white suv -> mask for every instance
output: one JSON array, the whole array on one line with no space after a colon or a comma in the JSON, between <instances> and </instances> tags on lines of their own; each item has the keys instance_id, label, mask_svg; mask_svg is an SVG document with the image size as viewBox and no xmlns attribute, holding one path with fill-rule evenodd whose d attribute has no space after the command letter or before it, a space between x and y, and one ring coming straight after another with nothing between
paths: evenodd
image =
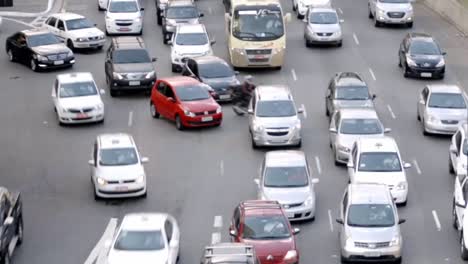
<instances>
[{"instance_id":1,"label":"white suv","mask_svg":"<svg viewBox=\"0 0 468 264\"><path fill-rule=\"evenodd\" d=\"M467 175L468 157L468 123L465 123L459 127L457 131L452 137L451 144L449 150L449 169L450 173L454 173L457 175L464 174L462 175Z\"/></svg>"},{"instance_id":2,"label":"white suv","mask_svg":"<svg viewBox=\"0 0 468 264\"><path fill-rule=\"evenodd\" d=\"M140 156L136 145L132 136L128 134L103 134L98 136L94 144L92 158L89 162L91 169L91 180L94 186L95 199L104 198L111 198L132 197L141 196L146 197L147 190L146 185L146 176L143 164L147 162L148 158Z\"/></svg>"},{"instance_id":3,"label":"white suv","mask_svg":"<svg viewBox=\"0 0 468 264\"><path fill-rule=\"evenodd\" d=\"M106 35L115 34L136 34L141 35L143 31L143 17L142 12L145 8L141 7L138 0L109 0L108 6L107 6L105 18L106 28Z\"/></svg>"},{"instance_id":4,"label":"white suv","mask_svg":"<svg viewBox=\"0 0 468 264\"><path fill-rule=\"evenodd\" d=\"M353 145L347 166L351 183L377 183L386 184L389 188L393 197L395 198L395 202L399 204L406 205L408 192L408 184L405 169L412 167L410 163L404 163L401 158L397 144L393 138L385 136L378 138L359 138Z\"/></svg>"},{"instance_id":5,"label":"white suv","mask_svg":"<svg viewBox=\"0 0 468 264\"><path fill-rule=\"evenodd\" d=\"M378 27L382 24L406 24L410 29L413 25L414 14L411 2L415 0L369 0L368 4L369 18L374 20L375 26Z\"/></svg>"}]
</instances>

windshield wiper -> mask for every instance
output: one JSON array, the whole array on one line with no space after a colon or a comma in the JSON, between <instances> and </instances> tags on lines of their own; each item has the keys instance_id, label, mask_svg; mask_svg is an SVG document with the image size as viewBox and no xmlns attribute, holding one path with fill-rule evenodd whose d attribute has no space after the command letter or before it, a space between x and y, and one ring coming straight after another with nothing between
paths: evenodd
<instances>
[{"instance_id":1,"label":"windshield wiper","mask_svg":"<svg viewBox=\"0 0 468 264\"><path fill-rule=\"evenodd\" d=\"M268 32L262 32L265 34L269 34L275 37L280 37L280 35L276 34L277 33L266 31Z\"/></svg>"},{"instance_id":2,"label":"windshield wiper","mask_svg":"<svg viewBox=\"0 0 468 264\"><path fill-rule=\"evenodd\" d=\"M249 35L254 37L258 37L257 36L255 33L249 32L238 32L240 35L245 34L245 35Z\"/></svg>"},{"instance_id":3,"label":"windshield wiper","mask_svg":"<svg viewBox=\"0 0 468 264\"><path fill-rule=\"evenodd\" d=\"M281 239L289 237L288 235L283 235L285 236L265 236L257 237L254 239Z\"/></svg>"}]
</instances>

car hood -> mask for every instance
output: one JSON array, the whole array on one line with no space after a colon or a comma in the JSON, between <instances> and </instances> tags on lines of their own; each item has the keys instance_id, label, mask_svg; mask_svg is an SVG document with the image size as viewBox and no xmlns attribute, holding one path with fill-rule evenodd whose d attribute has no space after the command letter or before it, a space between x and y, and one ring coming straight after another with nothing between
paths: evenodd
<instances>
[{"instance_id":1,"label":"car hood","mask_svg":"<svg viewBox=\"0 0 468 264\"><path fill-rule=\"evenodd\" d=\"M367 100L334 100L334 103L336 110L344 108L373 108L374 106L373 101L369 99L365 99Z\"/></svg>"},{"instance_id":2,"label":"car hood","mask_svg":"<svg viewBox=\"0 0 468 264\"><path fill-rule=\"evenodd\" d=\"M123 251L111 250L108 257L108 264L125 264L132 263L147 264L162 263L166 263L168 256L168 251L165 249L161 250L149 251Z\"/></svg>"},{"instance_id":3,"label":"car hood","mask_svg":"<svg viewBox=\"0 0 468 264\"><path fill-rule=\"evenodd\" d=\"M427 62L433 64L435 64L439 62L443 57L442 55L430 55L414 54L410 54L410 58L417 63L422 63Z\"/></svg>"},{"instance_id":4,"label":"car hood","mask_svg":"<svg viewBox=\"0 0 468 264\"><path fill-rule=\"evenodd\" d=\"M229 86L240 84L235 76L229 76L231 77L211 78L207 78L201 77L203 83L204 83L208 85L216 91L220 90L224 90L228 88L229 88Z\"/></svg>"},{"instance_id":5,"label":"car hood","mask_svg":"<svg viewBox=\"0 0 468 264\"><path fill-rule=\"evenodd\" d=\"M383 184L396 186L398 183L402 182L406 182L406 177L404 169L401 170L403 171L395 172L362 172L358 171L355 175L354 179L355 183L381 183Z\"/></svg>"},{"instance_id":6,"label":"car hood","mask_svg":"<svg viewBox=\"0 0 468 264\"><path fill-rule=\"evenodd\" d=\"M127 20L133 20L137 18L141 18L142 17L140 12L122 13L116 13L106 12L106 18L116 19Z\"/></svg>"},{"instance_id":7,"label":"car hood","mask_svg":"<svg viewBox=\"0 0 468 264\"><path fill-rule=\"evenodd\" d=\"M271 200L277 200L281 204L296 204L303 203L308 197L312 195L312 191L311 187L307 186L308 187L288 188L276 188L264 187L263 192L266 199Z\"/></svg>"},{"instance_id":8,"label":"car hood","mask_svg":"<svg viewBox=\"0 0 468 264\"><path fill-rule=\"evenodd\" d=\"M339 24L315 24L309 23L308 25L310 29L314 32L323 33L333 33L339 31L340 31L341 28Z\"/></svg>"},{"instance_id":9,"label":"car hood","mask_svg":"<svg viewBox=\"0 0 468 264\"><path fill-rule=\"evenodd\" d=\"M206 45L177 45L172 48L172 49L177 51L177 53L182 54L203 54L209 51L210 51L211 48L209 44L204 44Z\"/></svg>"},{"instance_id":10,"label":"car hood","mask_svg":"<svg viewBox=\"0 0 468 264\"><path fill-rule=\"evenodd\" d=\"M351 148L355 141L356 141L361 138L374 138L383 137L383 134L379 134L361 135L355 135L339 134L339 135L337 138L337 145L339 145L349 148L347 149L351 149Z\"/></svg>"},{"instance_id":11,"label":"car hood","mask_svg":"<svg viewBox=\"0 0 468 264\"><path fill-rule=\"evenodd\" d=\"M260 124L266 128L290 128L296 125L297 122L301 122L297 115L296 116L286 117L256 117L255 120L258 124Z\"/></svg>"},{"instance_id":12,"label":"car hood","mask_svg":"<svg viewBox=\"0 0 468 264\"><path fill-rule=\"evenodd\" d=\"M46 55L62 53L67 53L71 51L66 45L62 43L57 43L59 44L48 45L32 47L31 49L37 54L42 55Z\"/></svg>"},{"instance_id":13,"label":"car hood","mask_svg":"<svg viewBox=\"0 0 468 264\"><path fill-rule=\"evenodd\" d=\"M86 28L75 30L69 31L67 32L70 36L74 38L85 37L95 37L104 35L104 33L100 30L94 27L92 28Z\"/></svg>"},{"instance_id":14,"label":"car hood","mask_svg":"<svg viewBox=\"0 0 468 264\"><path fill-rule=\"evenodd\" d=\"M121 180L133 180L137 179L140 175L145 174L144 170L142 165L138 164L133 164L135 165L121 166L100 166L97 173L97 176L107 181L112 180L110 181Z\"/></svg>"},{"instance_id":15,"label":"car hood","mask_svg":"<svg viewBox=\"0 0 468 264\"><path fill-rule=\"evenodd\" d=\"M166 18L166 24L170 26L173 26L181 24L198 24L199 22L199 18L197 17L195 18Z\"/></svg>"},{"instance_id":16,"label":"car hood","mask_svg":"<svg viewBox=\"0 0 468 264\"><path fill-rule=\"evenodd\" d=\"M216 110L219 106L219 104L211 97L208 99L196 101L182 101L181 104L183 107L185 109L192 112L197 112L212 111Z\"/></svg>"},{"instance_id":17,"label":"car hood","mask_svg":"<svg viewBox=\"0 0 468 264\"><path fill-rule=\"evenodd\" d=\"M60 105L65 108L79 108L77 109L85 108L94 107L103 103L100 97L100 96L93 95L93 96L72 97L70 98L60 98L59 101Z\"/></svg>"},{"instance_id":18,"label":"car hood","mask_svg":"<svg viewBox=\"0 0 468 264\"><path fill-rule=\"evenodd\" d=\"M331 5L331 1L329 0L301 0L306 6L317 7L330 7Z\"/></svg>"},{"instance_id":19,"label":"car hood","mask_svg":"<svg viewBox=\"0 0 468 264\"><path fill-rule=\"evenodd\" d=\"M400 11L405 12L413 9L411 3L378 3L377 6L377 8L381 9L387 12L398 12Z\"/></svg>"},{"instance_id":20,"label":"car hood","mask_svg":"<svg viewBox=\"0 0 468 264\"><path fill-rule=\"evenodd\" d=\"M295 250L295 243L294 238L292 235L290 238L274 240L249 240L245 239L243 242L254 246L257 255L261 260L261 264L265 260L268 255L272 255L276 260L281 259L281 261L289 250ZM277 262L280 263L282 262Z\"/></svg>"},{"instance_id":21,"label":"car hood","mask_svg":"<svg viewBox=\"0 0 468 264\"><path fill-rule=\"evenodd\" d=\"M367 228L359 227L347 227L347 235L351 237L353 241L358 242L376 243L381 242L388 242L392 241L395 235L399 233L399 227L396 225L391 227L371 228L365 227Z\"/></svg>"},{"instance_id":22,"label":"car hood","mask_svg":"<svg viewBox=\"0 0 468 264\"><path fill-rule=\"evenodd\" d=\"M442 120L451 120L466 121L468 117L467 113L467 109L459 109L439 108L428 108L427 114L435 116L439 119Z\"/></svg>"},{"instance_id":23,"label":"car hood","mask_svg":"<svg viewBox=\"0 0 468 264\"><path fill-rule=\"evenodd\" d=\"M114 64L114 71L120 73L124 73L143 72L149 72L154 71L154 68L152 63L127 63L123 64Z\"/></svg>"}]
</instances>

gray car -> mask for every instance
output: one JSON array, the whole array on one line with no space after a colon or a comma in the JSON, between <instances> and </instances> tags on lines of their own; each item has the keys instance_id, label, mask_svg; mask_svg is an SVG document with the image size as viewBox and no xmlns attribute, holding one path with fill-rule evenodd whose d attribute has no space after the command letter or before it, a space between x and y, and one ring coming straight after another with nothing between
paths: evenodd
<instances>
[{"instance_id":1,"label":"gray car","mask_svg":"<svg viewBox=\"0 0 468 264\"><path fill-rule=\"evenodd\" d=\"M373 100L376 98L376 95L370 93L369 88L365 81L359 74L352 72L339 72L334 75L331 80L327 89L325 99L325 111L327 116L331 116L336 110L343 108L374 108Z\"/></svg>"},{"instance_id":2,"label":"gray car","mask_svg":"<svg viewBox=\"0 0 468 264\"><path fill-rule=\"evenodd\" d=\"M175 32L178 25L185 24L199 24L199 18L204 16L204 14L200 12L196 6L192 1L188 0L180 0L176 1L170 1L163 12L162 29L163 41L166 45L170 39L171 40L172 36Z\"/></svg>"},{"instance_id":3,"label":"gray car","mask_svg":"<svg viewBox=\"0 0 468 264\"><path fill-rule=\"evenodd\" d=\"M401 263L402 255L402 239L399 224L404 223L405 219L399 219L396 206L387 186L382 184L368 183L362 183L358 184L349 184L344 193L340 206L339 218L336 220L341 226L339 229L339 236L341 251L341 258L342 262L355 261L375 261L378 263L390 261L397 263Z\"/></svg>"},{"instance_id":4,"label":"gray car","mask_svg":"<svg viewBox=\"0 0 468 264\"><path fill-rule=\"evenodd\" d=\"M422 89L419 98L417 105L417 118L421 121L422 129L424 135L433 134L454 134L457 130L460 124L465 123L468 117L467 110L468 100L459 87L455 85L436 84L438 85L428 85Z\"/></svg>"},{"instance_id":5,"label":"gray car","mask_svg":"<svg viewBox=\"0 0 468 264\"><path fill-rule=\"evenodd\" d=\"M316 197L314 189L314 185L320 181L316 178L311 178L311 174L305 154L301 151L271 151L266 153L264 160L260 169L259 178L255 179L258 189L258 199L263 200L276 200L281 204L289 220L314 220L315 216L316 201Z\"/></svg>"},{"instance_id":6,"label":"gray car","mask_svg":"<svg viewBox=\"0 0 468 264\"><path fill-rule=\"evenodd\" d=\"M360 138L365 137L382 137L386 133L392 131L388 128L384 128L375 110L370 108L364 108L360 109L339 109L332 117L329 128L330 136L330 146L333 152L335 163L335 165L345 164L348 162L349 154L354 142Z\"/></svg>"},{"instance_id":7,"label":"gray car","mask_svg":"<svg viewBox=\"0 0 468 264\"><path fill-rule=\"evenodd\" d=\"M340 22L341 23L344 21L339 19L336 10L332 8L309 8L303 21L305 22L304 38L306 47L310 47L314 44L330 44L340 46L341 48L343 39Z\"/></svg>"}]
</instances>

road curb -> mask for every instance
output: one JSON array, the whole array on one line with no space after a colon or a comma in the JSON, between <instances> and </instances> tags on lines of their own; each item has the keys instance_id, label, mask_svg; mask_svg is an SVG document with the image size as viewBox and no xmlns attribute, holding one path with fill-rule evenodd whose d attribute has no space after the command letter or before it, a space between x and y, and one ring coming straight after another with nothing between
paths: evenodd
<instances>
[{"instance_id":1,"label":"road curb","mask_svg":"<svg viewBox=\"0 0 468 264\"><path fill-rule=\"evenodd\" d=\"M54 7L55 1L56 0L48 0L47 8L45 11L34 13L23 12L13 11L0 11L0 16L5 17L10 17L29 18L33 18L44 15L48 14L52 9Z\"/></svg>"},{"instance_id":2,"label":"road curb","mask_svg":"<svg viewBox=\"0 0 468 264\"><path fill-rule=\"evenodd\" d=\"M440 15L452 24L466 36L468 33L468 9L456 0L421 0L419 1Z\"/></svg>"}]
</instances>

